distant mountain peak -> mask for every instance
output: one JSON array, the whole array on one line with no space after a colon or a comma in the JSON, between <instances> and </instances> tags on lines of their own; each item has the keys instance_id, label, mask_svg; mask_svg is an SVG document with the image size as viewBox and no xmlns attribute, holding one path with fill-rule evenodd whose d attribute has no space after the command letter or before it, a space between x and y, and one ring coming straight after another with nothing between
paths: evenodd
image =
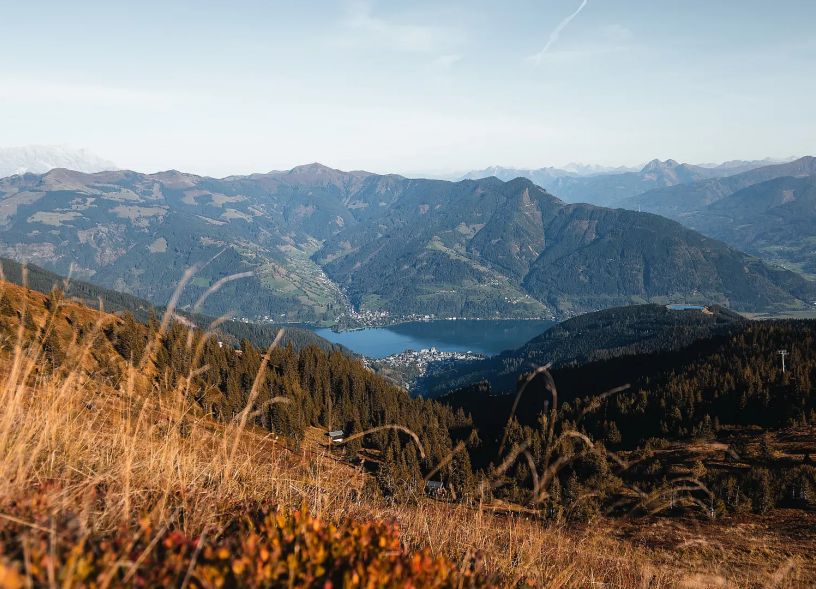
<instances>
[{"instance_id":1,"label":"distant mountain peak","mask_svg":"<svg viewBox=\"0 0 816 589\"><path fill-rule=\"evenodd\" d=\"M505 181L521 176L529 178L538 184L546 184L550 181L560 178L575 177L586 177L605 174L618 174L636 171L640 168L631 168L623 166L614 167L592 164L573 163L560 168L553 166L546 166L533 169L509 167L494 165L478 170L473 170L463 175L458 179L478 179L493 176Z\"/></svg>"},{"instance_id":2,"label":"distant mountain peak","mask_svg":"<svg viewBox=\"0 0 816 589\"><path fill-rule=\"evenodd\" d=\"M364 178L375 174L364 170L358 170L346 171L330 167L318 162L313 163L296 166L287 171L274 173L278 175L284 175L290 177L301 177L313 179L320 179L359 178Z\"/></svg>"},{"instance_id":3,"label":"distant mountain peak","mask_svg":"<svg viewBox=\"0 0 816 589\"><path fill-rule=\"evenodd\" d=\"M341 171L327 166L318 162L313 162L313 163L296 166L285 173L292 175L303 174L319 174L340 173Z\"/></svg>"},{"instance_id":4,"label":"distant mountain peak","mask_svg":"<svg viewBox=\"0 0 816 589\"><path fill-rule=\"evenodd\" d=\"M537 185L531 180L524 176L519 176L504 182L510 190L538 190L545 193L547 190Z\"/></svg>"},{"instance_id":5,"label":"distant mountain peak","mask_svg":"<svg viewBox=\"0 0 816 589\"><path fill-rule=\"evenodd\" d=\"M642 169L640 173L646 173L659 171L672 170L682 165L673 159L669 159L662 161L656 158L647 163Z\"/></svg>"},{"instance_id":6,"label":"distant mountain peak","mask_svg":"<svg viewBox=\"0 0 816 589\"><path fill-rule=\"evenodd\" d=\"M621 166L608 166L597 164L587 164L572 162L562 167L562 170L578 176L591 176L605 174L619 174L629 172L637 171L639 167Z\"/></svg>"},{"instance_id":7,"label":"distant mountain peak","mask_svg":"<svg viewBox=\"0 0 816 589\"><path fill-rule=\"evenodd\" d=\"M57 168L63 168L88 173L110 170L116 170L117 166L112 162L102 158L85 149L72 147L64 145L29 145L21 146L0 148L0 177L29 173L41 174Z\"/></svg>"}]
</instances>

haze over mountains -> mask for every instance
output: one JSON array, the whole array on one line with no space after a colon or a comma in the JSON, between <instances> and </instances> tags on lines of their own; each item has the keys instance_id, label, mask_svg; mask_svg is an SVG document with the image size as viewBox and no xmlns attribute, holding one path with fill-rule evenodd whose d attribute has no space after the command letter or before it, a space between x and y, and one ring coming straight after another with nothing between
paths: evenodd
<instances>
[{"instance_id":1,"label":"haze over mountains","mask_svg":"<svg viewBox=\"0 0 816 589\"><path fill-rule=\"evenodd\" d=\"M567 204L525 178L504 182L495 178L451 182L336 170L315 163L287 171L215 179L172 171L148 175L125 170L88 174L59 169L43 174L20 175L0 180L0 253L81 277L161 303L167 302L184 269L196 263L201 266L182 303L188 305L219 280L240 271L248 276L228 283L206 301L205 312L237 311L240 316L292 321L334 320L348 313L386 313L393 319L417 315L484 317L559 317L623 304L671 301L717 303L752 311L803 307L816 300L815 286L794 273L775 268L669 220L646 213L607 209L587 204ZM669 176L665 165L655 165L638 174ZM672 176L681 177L686 169L670 165Z\"/></svg>"},{"instance_id":2,"label":"haze over mountains","mask_svg":"<svg viewBox=\"0 0 816 589\"><path fill-rule=\"evenodd\" d=\"M742 189L772 179L786 177L800 177L816 174L816 158L807 156L785 163L763 166L742 172L719 177L687 182L650 191L620 201L615 203L625 208L645 210L665 216L681 217L697 211Z\"/></svg>"},{"instance_id":3,"label":"haze over mountains","mask_svg":"<svg viewBox=\"0 0 816 589\"><path fill-rule=\"evenodd\" d=\"M811 275L816 273L816 206L813 188L816 177L816 158L807 156L791 162L763 167L727 177L705 180L654 190L620 202L619 206L656 213L676 220L703 233L768 260Z\"/></svg>"},{"instance_id":4,"label":"haze over mountains","mask_svg":"<svg viewBox=\"0 0 816 589\"><path fill-rule=\"evenodd\" d=\"M717 164L686 164L670 159L663 161L655 159L638 168L573 165L563 169L551 167L534 169L505 168L496 166L482 170L469 172L462 179L478 179L491 176L495 176L502 180L510 180L519 177L528 178L568 202L584 202L605 206L618 206L622 200L654 189L673 186L710 178L717 178L731 175L776 163L789 161L793 159L777 160L768 158L753 161L734 160Z\"/></svg>"},{"instance_id":5,"label":"haze over mountains","mask_svg":"<svg viewBox=\"0 0 816 589\"><path fill-rule=\"evenodd\" d=\"M118 169L115 164L94 154L88 150L61 145L28 145L15 147L0 147L0 177L28 173L44 173L56 168L64 168L88 173Z\"/></svg>"},{"instance_id":6,"label":"haze over mountains","mask_svg":"<svg viewBox=\"0 0 816 589\"><path fill-rule=\"evenodd\" d=\"M782 177L747 187L709 205L702 210L691 212L682 219L685 224L713 237L723 240L743 250L811 276L816 276L816 175L801 177Z\"/></svg>"},{"instance_id":7,"label":"haze over mountains","mask_svg":"<svg viewBox=\"0 0 816 589\"><path fill-rule=\"evenodd\" d=\"M540 186L549 186L552 182L556 182L563 178L574 178L601 175L615 175L627 172L637 172L641 167L629 167L623 166L615 167L587 164L580 164L575 163L559 168L554 166L531 169L517 168L513 167L493 166L479 170L474 170L460 176L458 180L476 180L494 176L504 181L508 181L518 177L528 178Z\"/></svg>"}]
</instances>

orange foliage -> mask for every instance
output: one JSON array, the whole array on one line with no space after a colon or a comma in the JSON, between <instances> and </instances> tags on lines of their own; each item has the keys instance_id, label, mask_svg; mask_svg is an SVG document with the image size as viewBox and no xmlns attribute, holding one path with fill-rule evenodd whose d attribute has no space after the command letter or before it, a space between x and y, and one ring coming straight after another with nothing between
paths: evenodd
<instances>
[{"instance_id":1,"label":"orange foliage","mask_svg":"<svg viewBox=\"0 0 816 589\"><path fill-rule=\"evenodd\" d=\"M303 510L292 511L267 507L249 511L245 516L230 522L226 529L191 537L176 529L153 529L148 517L138 524L135 532L125 529L103 538L85 533L76 517L60 521L59 535L49 529L54 523L22 523L22 518L0 522L0 589L24 587L30 580L36 587L48 585L102 587L108 586L217 588L224 587L322 587L326 589L344 587L376 588L395 587L485 587L494 584L474 565L476 558L460 569L444 557L434 557L427 549L408 554L401 545L396 524L384 522L361 522L349 520L338 523L327 522ZM22 512L42 513L42 506L35 496Z\"/></svg>"}]
</instances>

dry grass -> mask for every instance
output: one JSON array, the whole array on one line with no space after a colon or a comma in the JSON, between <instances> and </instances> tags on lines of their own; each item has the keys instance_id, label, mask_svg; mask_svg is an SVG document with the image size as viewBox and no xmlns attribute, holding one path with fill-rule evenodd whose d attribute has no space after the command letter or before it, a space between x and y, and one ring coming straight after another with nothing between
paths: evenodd
<instances>
[{"instance_id":1,"label":"dry grass","mask_svg":"<svg viewBox=\"0 0 816 589\"><path fill-rule=\"evenodd\" d=\"M158 537L172 526L191 534L217 534L249 504L268 503L297 507L305 504L314 514L337 520L346 517L398 520L403 544L409 549L425 547L459 562L475 556L509 585L528 584L553 588L604 587L641 588L682 587L810 587L799 558L771 545L735 562L720 541L714 549L697 543L692 550L653 541L640 543L649 536L621 532L632 523L600 520L578 529L543 524L526 513L497 513L489 507L446 503L418 497L411 505L395 505L369 491L368 475L332 457L324 448L310 443L297 453L276 442L268 433L247 428L245 418L222 425L201 414L183 383L172 390L153 386L144 376L147 366L123 366L124 380L109 384L100 376L100 358L114 356L98 333L104 324L118 319L65 301L57 310L46 311L43 296L4 283L2 295L31 320L38 333L21 323L0 325L0 333L9 334L0 347L0 517L21 524L19 507L35 493L42 498L40 510L22 524L49 529L56 542L60 542L59 514L74 513L85 537L99 536L143 518L151 519ZM53 332L66 346L68 362L54 370L44 370L42 341Z\"/></svg>"}]
</instances>

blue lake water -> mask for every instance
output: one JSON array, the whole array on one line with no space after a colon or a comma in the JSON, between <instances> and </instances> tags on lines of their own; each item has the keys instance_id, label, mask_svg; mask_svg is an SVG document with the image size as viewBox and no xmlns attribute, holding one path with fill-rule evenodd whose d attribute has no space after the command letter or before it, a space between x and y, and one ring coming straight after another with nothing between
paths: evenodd
<instances>
[{"instance_id":1,"label":"blue lake water","mask_svg":"<svg viewBox=\"0 0 816 589\"><path fill-rule=\"evenodd\" d=\"M439 320L441 321L414 322L379 328L372 328L342 332L335 332L328 328L314 328L315 333L330 341L341 344L355 352L369 357L380 358L405 351L409 349L415 350L426 349L433 347L441 351L456 352L470 352L493 355L505 350L516 348L547 330L554 322L541 320L457 320L453 321Z\"/></svg>"}]
</instances>

